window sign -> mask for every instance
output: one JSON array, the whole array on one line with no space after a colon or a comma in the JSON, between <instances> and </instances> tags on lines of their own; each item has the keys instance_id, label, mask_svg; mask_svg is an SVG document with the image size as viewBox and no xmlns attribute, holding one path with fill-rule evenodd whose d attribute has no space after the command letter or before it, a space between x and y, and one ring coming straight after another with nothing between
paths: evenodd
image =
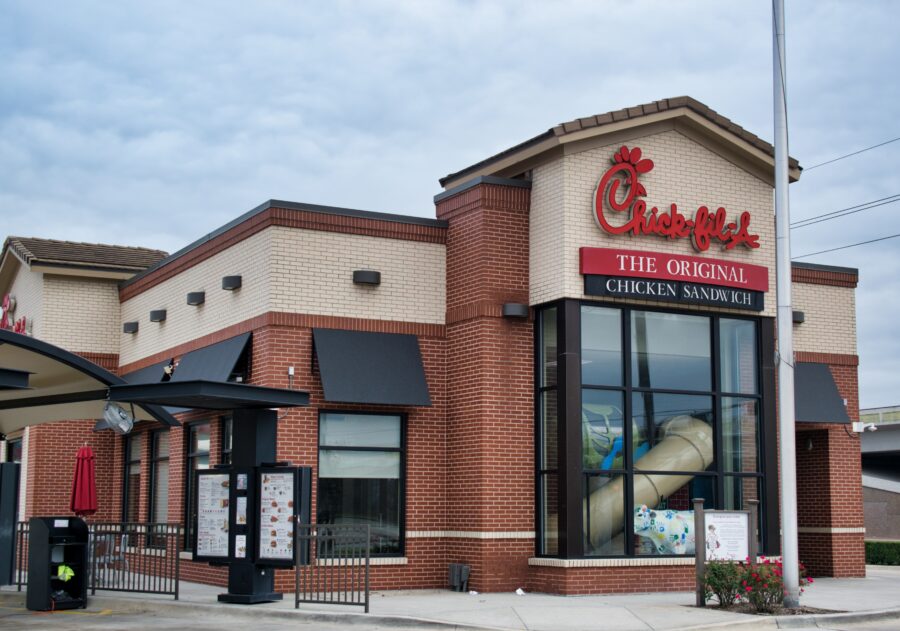
<instances>
[{"instance_id":1,"label":"window sign","mask_svg":"<svg viewBox=\"0 0 900 631\"><path fill-rule=\"evenodd\" d=\"M226 473L204 473L197 472L197 515L195 551L196 557L206 557L227 558L229 554L229 503L230 475Z\"/></svg>"}]
</instances>

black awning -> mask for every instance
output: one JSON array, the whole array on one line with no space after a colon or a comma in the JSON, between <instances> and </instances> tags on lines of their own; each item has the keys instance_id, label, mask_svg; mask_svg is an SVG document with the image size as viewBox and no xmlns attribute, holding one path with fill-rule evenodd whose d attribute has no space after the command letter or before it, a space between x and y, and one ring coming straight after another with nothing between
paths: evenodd
<instances>
[{"instance_id":1,"label":"black awning","mask_svg":"<svg viewBox=\"0 0 900 631\"><path fill-rule=\"evenodd\" d=\"M202 380L208 381L227 382L236 365L252 334L248 332L218 343L187 353L182 357L173 374L171 381L176 382Z\"/></svg>"},{"instance_id":2,"label":"black awning","mask_svg":"<svg viewBox=\"0 0 900 631\"><path fill-rule=\"evenodd\" d=\"M826 364L814 363L803 363L797 362L794 370L795 388L795 416L797 422L834 423L847 424L851 422L830 370Z\"/></svg>"},{"instance_id":3,"label":"black awning","mask_svg":"<svg viewBox=\"0 0 900 631\"><path fill-rule=\"evenodd\" d=\"M128 383L132 384L143 383L157 383L161 381L164 374L164 368L170 363L170 359L162 362L122 375L122 379Z\"/></svg>"},{"instance_id":4,"label":"black awning","mask_svg":"<svg viewBox=\"0 0 900 631\"><path fill-rule=\"evenodd\" d=\"M417 338L413 335L378 333L331 329L313 329L315 349L326 402L333 402L419 406L430 406L431 402Z\"/></svg>"},{"instance_id":5,"label":"black awning","mask_svg":"<svg viewBox=\"0 0 900 631\"><path fill-rule=\"evenodd\" d=\"M109 401L147 405L157 405L214 410L257 409L306 406L309 402L309 396L306 392L248 385L240 383L196 380L189 381L136 384L126 384L109 387Z\"/></svg>"}]
</instances>

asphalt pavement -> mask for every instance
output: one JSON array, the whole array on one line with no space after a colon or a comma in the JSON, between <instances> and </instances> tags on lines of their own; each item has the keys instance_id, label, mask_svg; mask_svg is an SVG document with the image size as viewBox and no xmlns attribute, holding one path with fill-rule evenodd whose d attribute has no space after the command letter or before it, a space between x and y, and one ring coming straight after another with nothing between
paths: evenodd
<instances>
[{"instance_id":1,"label":"asphalt pavement","mask_svg":"<svg viewBox=\"0 0 900 631\"><path fill-rule=\"evenodd\" d=\"M714 629L743 630L788 628L851 631L900 630L900 567L869 566L864 579L818 579L801 598L802 605L843 612L825 615L759 616L721 611L713 607L695 608L693 592L680 592L584 596L562 596L534 593L459 593L446 590L421 590L372 592L370 614L357 607L303 605L295 610L290 596L283 602L249 606L219 604L215 599L221 588L182 582L180 601L167 597L99 592L90 599L88 609L51 614L26 611L23 593L0 590L0 629L104 630L113 629L154 629L243 630L249 625L275 631L286 629L379 629L435 630L442 629L482 629L513 631L685 631L692 629Z\"/></svg>"}]
</instances>

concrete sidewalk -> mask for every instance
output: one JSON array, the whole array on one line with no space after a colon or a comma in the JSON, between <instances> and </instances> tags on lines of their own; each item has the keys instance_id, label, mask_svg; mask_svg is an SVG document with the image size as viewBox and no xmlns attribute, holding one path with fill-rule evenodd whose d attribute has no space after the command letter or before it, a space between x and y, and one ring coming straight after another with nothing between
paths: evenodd
<instances>
[{"instance_id":1,"label":"concrete sidewalk","mask_svg":"<svg viewBox=\"0 0 900 631\"><path fill-rule=\"evenodd\" d=\"M900 629L900 567L868 566L866 579L819 579L802 596L802 605L849 612L829 615L768 617L725 612L712 608L693 608L694 594L685 592L565 597L532 593L520 595L513 593L472 594L438 590L372 592L370 614L366 615L358 607L301 605L299 610L294 610L291 595L286 593L284 602L250 606L217 604L216 596L222 589L199 584L181 583L181 600L175 601L170 597L134 595L105 592L90 599L90 608L120 611L145 611L173 615L219 617L232 620L253 619L257 625L267 619L276 620L315 621L376 627L488 629L542 631L597 630L612 631L666 631L736 627L743 629L808 628L830 628L856 622L896 617ZM25 596L4 588L0 600L14 603Z\"/></svg>"}]
</instances>

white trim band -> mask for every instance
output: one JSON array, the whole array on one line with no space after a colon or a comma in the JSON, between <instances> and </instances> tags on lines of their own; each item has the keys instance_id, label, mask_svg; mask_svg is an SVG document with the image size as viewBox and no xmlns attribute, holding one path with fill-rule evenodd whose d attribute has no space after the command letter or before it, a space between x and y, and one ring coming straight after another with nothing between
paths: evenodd
<instances>
[{"instance_id":1,"label":"white trim band","mask_svg":"<svg viewBox=\"0 0 900 631\"><path fill-rule=\"evenodd\" d=\"M865 527L798 527L798 533L821 534L863 534L867 531Z\"/></svg>"},{"instance_id":2,"label":"white trim band","mask_svg":"<svg viewBox=\"0 0 900 631\"><path fill-rule=\"evenodd\" d=\"M406 531L406 538L448 538L481 539L487 540L494 539L535 539L535 531L460 531L454 530L442 531L436 530L434 531Z\"/></svg>"},{"instance_id":3,"label":"white trim band","mask_svg":"<svg viewBox=\"0 0 900 631\"><path fill-rule=\"evenodd\" d=\"M692 566L696 563L693 556L686 557L663 557L596 559L567 559L545 558L529 558L528 565L533 566L564 568L616 567L669 566Z\"/></svg>"}]
</instances>

